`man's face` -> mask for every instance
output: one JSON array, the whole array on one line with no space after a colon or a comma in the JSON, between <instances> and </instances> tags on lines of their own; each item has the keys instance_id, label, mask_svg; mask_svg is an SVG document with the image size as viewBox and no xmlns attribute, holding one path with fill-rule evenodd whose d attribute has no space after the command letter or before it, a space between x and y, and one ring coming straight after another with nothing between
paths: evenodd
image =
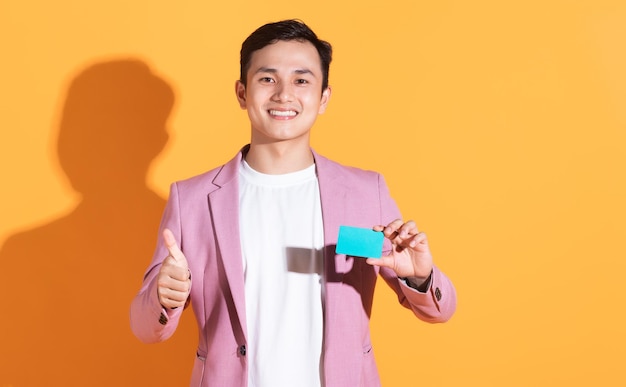
<instances>
[{"instance_id":1,"label":"man's face","mask_svg":"<svg viewBox=\"0 0 626 387\"><path fill-rule=\"evenodd\" d=\"M253 144L263 144L287 141L308 141L310 130L319 114L324 113L330 94L330 88L321 91L323 78L319 54L311 42L279 41L253 52L247 74L247 87L238 81L236 85L236 92L241 108L247 110L251 124Z\"/></svg>"}]
</instances>

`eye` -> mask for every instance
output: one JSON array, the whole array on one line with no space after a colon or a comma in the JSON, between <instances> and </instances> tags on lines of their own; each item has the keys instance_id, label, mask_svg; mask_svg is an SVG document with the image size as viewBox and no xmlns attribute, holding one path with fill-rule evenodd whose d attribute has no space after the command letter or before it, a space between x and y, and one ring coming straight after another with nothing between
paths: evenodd
<instances>
[{"instance_id":1,"label":"eye","mask_svg":"<svg viewBox=\"0 0 626 387\"><path fill-rule=\"evenodd\" d=\"M307 84L309 83L308 80L304 79L297 79L295 83L298 84Z\"/></svg>"},{"instance_id":2,"label":"eye","mask_svg":"<svg viewBox=\"0 0 626 387\"><path fill-rule=\"evenodd\" d=\"M274 79L270 77L261 77L259 81L263 83L274 83Z\"/></svg>"}]
</instances>

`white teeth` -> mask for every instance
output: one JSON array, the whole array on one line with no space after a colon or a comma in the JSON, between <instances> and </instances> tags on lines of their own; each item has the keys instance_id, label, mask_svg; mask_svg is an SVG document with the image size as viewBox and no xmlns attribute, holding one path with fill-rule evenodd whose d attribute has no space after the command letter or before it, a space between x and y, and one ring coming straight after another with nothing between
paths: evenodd
<instances>
[{"instance_id":1,"label":"white teeth","mask_svg":"<svg viewBox=\"0 0 626 387\"><path fill-rule=\"evenodd\" d=\"M268 112L272 115L283 117L291 117L296 115L297 113L294 111L283 111L275 110L271 110Z\"/></svg>"}]
</instances>

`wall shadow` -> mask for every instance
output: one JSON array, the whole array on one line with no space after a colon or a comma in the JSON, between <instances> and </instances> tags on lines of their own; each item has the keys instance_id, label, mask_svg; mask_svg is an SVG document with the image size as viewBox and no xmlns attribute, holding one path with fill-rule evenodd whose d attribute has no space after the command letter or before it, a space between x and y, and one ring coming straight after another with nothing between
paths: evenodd
<instances>
[{"instance_id":1,"label":"wall shadow","mask_svg":"<svg viewBox=\"0 0 626 387\"><path fill-rule=\"evenodd\" d=\"M0 250L0 292L3 302L3 316L0 320L0 386L188 386L198 334L192 313L186 313L176 334L167 342L156 345L141 344L132 334L129 325L129 305L140 286L156 242L158 225L165 201L146 186L146 176L150 163L162 150L168 139L166 126L175 98L171 87L142 61L127 59L96 63L81 71L71 82L64 101L57 147L59 160L74 189L81 194L82 200L71 213L40 227L11 236Z\"/></svg>"}]
</instances>

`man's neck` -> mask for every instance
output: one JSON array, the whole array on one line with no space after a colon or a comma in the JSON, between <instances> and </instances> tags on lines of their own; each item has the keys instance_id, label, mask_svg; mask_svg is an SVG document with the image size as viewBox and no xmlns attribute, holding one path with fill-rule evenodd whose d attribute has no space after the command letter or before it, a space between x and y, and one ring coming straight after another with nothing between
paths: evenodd
<instances>
[{"instance_id":1,"label":"man's neck","mask_svg":"<svg viewBox=\"0 0 626 387\"><path fill-rule=\"evenodd\" d=\"M265 174L283 174L298 171L306 168L314 163L313 155L308 142L304 144L295 144L286 142L284 143L258 144L252 143L248 151L244 157L252 169Z\"/></svg>"}]
</instances>

